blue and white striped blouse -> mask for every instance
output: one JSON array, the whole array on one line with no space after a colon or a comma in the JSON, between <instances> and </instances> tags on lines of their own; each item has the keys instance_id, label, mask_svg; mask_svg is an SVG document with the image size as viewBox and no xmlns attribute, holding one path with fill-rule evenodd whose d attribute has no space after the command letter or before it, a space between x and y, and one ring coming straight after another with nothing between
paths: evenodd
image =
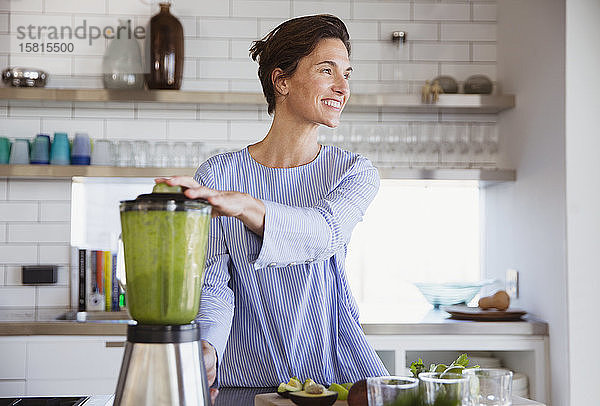
<instances>
[{"instance_id":1,"label":"blue and white striped blouse","mask_svg":"<svg viewBox=\"0 0 600 406\"><path fill-rule=\"evenodd\" d=\"M318 156L308 164L290 168L271 168L260 164L252 158L247 148L214 156L202 164L196 172L195 179L202 184L215 189L244 192L264 202L266 210L263 238L250 231L240 220L230 217L218 217L211 220L206 266L199 317L203 338L215 347L219 359L218 378L219 386L275 386L293 376L304 379L309 377L320 383L353 382L368 376L388 375L387 371L373 349L366 340L359 323L359 314L345 275L344 262L352 231L377 193L379 182L378 173L367 158L332 146L322 146Z\"/></svg>"}]
</instances>

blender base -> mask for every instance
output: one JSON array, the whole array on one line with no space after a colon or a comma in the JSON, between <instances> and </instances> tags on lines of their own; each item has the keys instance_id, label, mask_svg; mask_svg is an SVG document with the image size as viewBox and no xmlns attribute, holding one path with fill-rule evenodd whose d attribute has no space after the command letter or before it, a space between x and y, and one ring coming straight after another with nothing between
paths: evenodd
<instances>
[{"instance_id":1,"label":"blender base","mask_svg":"<svg viewBox=\"0 0 600 406\"><path fill-rule=\"evenodd\" d=\"M200 340L200 330L197 324L191 324L175 326L149 325L129 325L125 350L115 394L114 405L132 406L145 405L196 405L207 406L211 405Z\"/></svg>"}]
</instances>

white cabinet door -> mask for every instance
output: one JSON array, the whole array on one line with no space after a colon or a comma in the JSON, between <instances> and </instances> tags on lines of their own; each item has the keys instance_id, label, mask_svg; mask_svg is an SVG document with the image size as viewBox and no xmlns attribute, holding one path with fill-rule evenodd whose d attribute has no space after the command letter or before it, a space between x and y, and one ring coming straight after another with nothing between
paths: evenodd
<instances>
[{"instance_id":1,"label":"white cabinet door","mask_svg":"<svg viewBox=\"0 0 600 406\"><path fill-rule=\"evenodd\" d=\"M0 380L0 397L10 397L14 396L25 395L25 380Z\"/></svg>"},{"instance_id":2,"label":"white cabinet door","mask_svg":"<svg viewBox=\"0 0 600 406\"><path fill-rule=\"evenodd\" d=\"M42 337L38 340L28 342L27 347L28 362L27 369L27 380L44 379L54 380L113 379L117 379L124 350L124 347L115 347L110 343L126 341L124 337L70 336L60 337L54 336L52 337Z\"/></svg>"},{"instance_id":3,"label":"white cabinet door","mask_svg":"<svg viewBox=\"0 0 600 406\"><path fill-rule=\"evenodd\" d=\"M13 337L0 337L0 379L25 379L26 361L26 343Z\"/></svg>"}]
</instances>

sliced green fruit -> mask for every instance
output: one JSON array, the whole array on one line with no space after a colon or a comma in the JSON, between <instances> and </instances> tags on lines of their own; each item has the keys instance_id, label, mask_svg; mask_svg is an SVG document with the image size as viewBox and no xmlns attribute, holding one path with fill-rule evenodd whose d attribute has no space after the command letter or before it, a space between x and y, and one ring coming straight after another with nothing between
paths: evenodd
<instances>
[{"instance_id":1,"label":"sliced green fruit","mask_svg":"<svg viewBox=\"0 0 600 406\"><path fill-rule=\"evenodd\" d=\"M296 392L302 390L302 385L297 378L291 378L288 383L280 383L277 390L278 394L282 396L283 397L288 398L290 392Z\"/></svg>"},{"instance_id":2,"label":"sliced green fruit","mask_svg":"<svg viewBox=\"0 0 600 406\"><path fill-rule=\"evenodd\" d=\"M351 386L352 388L353 383L343 383L342 386L348 390L350 390Z\"/></svg>"},{"instance_id":3,"label":"sliced green fruit","mask_svg":"<svg viewBox=\"0 0 600 406\"><path fill-rule=\"evenodd\" d=\"M296 388L297 391L302 390L303 388L302 384L297 377L293 377L289 380L288 385L295 388Z\"/></svg>"},{"instance_id":4,"label":"sliced green fruit","mask_svg":"<svg viewBox=\"0 0 600 406\"><path fill-rule=\"evenodd\" d=\"M347 400L348 394L348 389L341 385L336 383L332 383L329 387L328 389L329 391L333 391L338 393L338 399L341 400Z\"/></svg>"},{"instance_id":5,"label":"sliced green fruit","mask_svg":"<svg viewBox=\"0 0 600 406\"><path fill-rule=\"evenodd\" d=\"M170 186L166 183L162 182L163 183L157 183L153 188L152 192L155 193L182 193L182 190L181 186Z\"/></svg>"},{"instance_id":6,"label":"sliced green fruit","mask_svg":"<svg viewBox=\"0 0 600 406\"><path fill-rule=\"evenodd\" d=\"M314 382L309 384L308 384L304 391L309 394L313 394L318 395L323 394L326 390L324 386Z\"/></svg>"},{"instance_id":7,"label":"sliced green fruit","mask_svg":"<svg viewBox=\"0 0 600 406\"><path fill-rule=\"evenodd\" d=\"M315 383L311 378L307 378L304 382L303 386L303 390L306 390L307 387L312 384L316 384Z\"/></svg>"}]
</instances>

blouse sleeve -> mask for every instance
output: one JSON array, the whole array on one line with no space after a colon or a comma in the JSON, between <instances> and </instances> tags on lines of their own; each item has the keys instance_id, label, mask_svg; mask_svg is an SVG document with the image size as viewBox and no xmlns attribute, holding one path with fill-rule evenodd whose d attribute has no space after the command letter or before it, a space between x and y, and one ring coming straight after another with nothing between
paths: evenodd
<instances>
[{"instance_id":1,"label":"blouse sleeve","mask_svg":"<svg viewBox=\"0 0 600 406\"><path fill-rule=\"evenodd\" d=\"M334 189L312 207L302 207L290 206L270 201L262 200L266 208L264 230L261 248L257 258L253 261L255 269L270 267L278 267L326 260L348 244L353 230L357 223L361 221L367 208L374 198L379 188L380 181L377 169L365 157L359 157Z\"/></svg>"},{"instance_id":2,"label":"blouse sleeve","mask_svg":"<svg viewBox=\"0 0 600 406\"><path fill-rule=\"evenodd\" d=\"M211 218L210 225L206 261L199 313L197 320L200 326L202 339L208 342L215 348L219 363L222 358L230 332L234 309L234 295L228 284L230 278L229 269L230 258L228 249L226 245L221 221L219 217ZM215 186L209 162L204 162L196 172L195 180L208 187L214 188Z\"/></svg>"}]
</instances>

